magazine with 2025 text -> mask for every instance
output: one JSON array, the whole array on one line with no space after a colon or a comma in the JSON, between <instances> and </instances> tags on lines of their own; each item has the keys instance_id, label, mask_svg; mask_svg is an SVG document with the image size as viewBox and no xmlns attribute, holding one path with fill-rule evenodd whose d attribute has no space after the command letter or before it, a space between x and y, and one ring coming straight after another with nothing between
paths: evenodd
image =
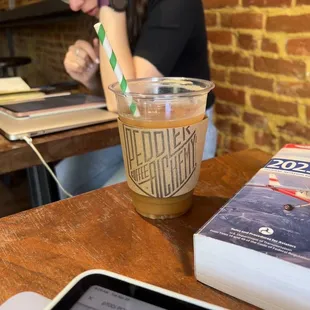
<instances>
[{"instance_id":1,"label":"magazine with 2025 text","mask_svg":"<svg viewBox=\"0 0 310 310\"><path fill-rule=\"evenodd\" d=\"M226 260L228 267L224 267L225 261L219 274L223 273L223 268L228 268L233 266L243 266L243 274L239 277L241 282L237 286L242 287L242 277L248 273L254 276L258 273L263 274L262 264L273 266L270 273L270 278L278 281L273 287L278 286L281 281L286 282L291 273L287 270L293 269L295 277L300 272L308 271L308 289L310 294L310 146L302 145L288 144L279 151L265 166L261 168L249 182L211 219L194 235L195 261L195 270L197 279L212 286L223 289L237 297L242 298L241 293L235 292L233 288L229 288L230 284L225 280L225 276L216 278L216 263L212 262L212 256L218 260L222 260L217 251L217 245L226 247L226 253L231 257L240 255L247 260L241 265L239 262ZM253 301L249 294L255 297L255 293L250 286L243 299L262 307L259 301ZM292 278L292 286L297 289L299 281ZM276 305L276 299L273 295L270 304ZM243 282L249 284L252 279L248 279ZM268 302L267 294L263 299ZM246 262L251 261L252 266ZM279 299L283 299L279 293ZM210 271L212 265L214 270ZM266 280L269 275L265 275Z\"/></svg>"}]
</instances>

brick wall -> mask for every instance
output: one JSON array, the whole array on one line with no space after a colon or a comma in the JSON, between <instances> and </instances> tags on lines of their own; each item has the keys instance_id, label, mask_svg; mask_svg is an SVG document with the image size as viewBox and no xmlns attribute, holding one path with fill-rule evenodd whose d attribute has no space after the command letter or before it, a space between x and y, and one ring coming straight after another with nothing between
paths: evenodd
<instances>
[{"instance_id":1,"label":"brick wall","mask_svg":"<svg viewBox=\"0 0 310 310\"><path fill-rule=\"evenodd\" d=\"M39 0L15 0L15 6L17 7L30 4L35 3L41 1ZM6 9L5 10L9 8L9 0L0 0L0 10L2 9Z\"/></svg>"},{"instance_id":2,"label":"brick wall","mask_svg":"<svg viewBox=\"0 0 310 310\"><path fill-rule=\"evenodd\" d=\"M32 57L32 64L20 68L18 72L21 76L25 78L30 85L34 86L47 84L70 80L70 78L64 70L63 61L69 46L79 39L89 40L96 35L93 29L94 20L86 15L82 15L75 18L71 18L63 22L43 24L14 30L13 36L16 56L28 56Z\"/></svg>"},{"instance_id":3,"label":"brick wall","mask_svg":"<svg viewBox=\"0 0 310 310\"><path fill-rule=\"evenodd\" d=\"M25 5L32 4L38 2L40 2L40 0L15 0L15 3L16 7L22 6Z\"/></svg>"},{"instance_id":4,"label":"brick wall","mask_svg":"<svg viewBox=\"0 0 310 310\"><path fill-rule=\"evenodd\" d=\"M219 131L219 154L226 152L255 147L274 153L286 142L310 143L310 0L204 0L205 14L210 46L210 60L212 72L212 77L216 85L217 102L216 107L216 125Z\"/></svg>"},{"instance_id":5,"label":"brick wall","mask_svg":"<svg viewBox=\"0 0 310 310\"><path fill-rule=\"evenodd\" d=\"M0 57L3 56L8 56L8 52L6 40L5 31L2 29L0 29ZM0 0L0 11L8 8L8 0Z\"/></svg>"},{"instance_id":6,"label":"brick wall","mask_svg":"<svg viewBox=\"0 0 310 310\"><path fill-rule=\"evenodd\" d=\"M89 41L95 36L95 32L93 26L95 19L84 14L76 17L71 17L63 21L51 22L52 23L37 24L26 27L25 26L12 28L15 56L28 56L32 58L32 63L28 65L19 68L17 73L25 79L31 87L42 85L66 81L71 79L64 70L63 63L65 54L69 46L79 39L84 39ZM0 56L8 56L7 44L4 31L0 30ZM34 3L41 0L16 0L17 7ZM0 0L0 8L8 8L8 0Z\"/></svg>"},{"instance_id":7,"label":"brick wall","mask_svg":"<svg viewBox=\"0 0 310 310\"><path fill-rule=\"evenodd\" d=\"M0 10L7 9L8 7L8 0L0 0Z\"/></svg>"},{"instance_id":8,"label":"brick wall","mask_svg":"<svg viewBox=\"0 0 310 310\"><path fill-rule=\"evenodd\" d=\"M5 31L0 29L0 58L1 56L3 57L8 56L9 51L8 53L7 41L5 33Z\"/></svg>"},{"instance_id":9,"label":"brick wall","mask_svg":"<svg viewBox=\"0 0 310 310\"><path fill-rule=\"evenodd\" d=\"M219 131L219 154L226 152L255 147L274 153L286 142L310 143L310 104L308 100L310 93L310 0L203 0L210 45L210 61L213 79L216 84L217 103L216 108L216 125ZM17 55L27 55L33 58L33 63L19 70L19 74L27 79L28 83L33 86L62 81L69 79L63 68L63 59L68 46L79 38L88 39L95 35L92 26L95 20L84 15L62 22L38 25L25 28L14 28L14 39ZM4 32L0 30L0 56L7 55L4 41ZM16 0L17 6L36 2L39 0ZM0 0L0 9L7 7L8 0Z\"/></svg>"}]
</instances>

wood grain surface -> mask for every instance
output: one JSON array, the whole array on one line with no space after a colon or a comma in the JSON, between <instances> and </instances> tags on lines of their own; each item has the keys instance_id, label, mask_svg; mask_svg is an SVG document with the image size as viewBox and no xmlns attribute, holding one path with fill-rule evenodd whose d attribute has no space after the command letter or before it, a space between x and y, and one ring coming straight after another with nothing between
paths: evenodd
<instances>
[{"instance_id":1,"label":"wood grain surface","mask_svg":"<svg viewBox=\"0 0 310 310\"><path fill-rule=\"evenodd\" d=\"M7 217L0 220L0 303L17 293L24 291L34 291L52 299L73 277L86 270L97 268L109 270L231 309L245 310L256 308L195 281L193 266L193 234L269 160L271 156L258 150L249 150L223 156L203 162L201 172L200 180L195 191L194 205L190 212L180 218L171 220L150 220L142 218L134 211L126 183L120 184Z\"/></svg>"},{"instance_id":2,"label":"wood grain surface","mask_svg":"<svg viewBox=\"0 0 310 310\"><path fill-rule=\"evenodd\" d=\"M116 145L120 143L117 122L113 121L108 123L80 128L34 138L33 141L45 160L49 162L60 160L64 158L89 152ZM33 151L26 143L21 141L11 142L1 135L0 136L0 174L14 171L30 167L41 164L37 156Z\"/></svg>"}]
</instances>

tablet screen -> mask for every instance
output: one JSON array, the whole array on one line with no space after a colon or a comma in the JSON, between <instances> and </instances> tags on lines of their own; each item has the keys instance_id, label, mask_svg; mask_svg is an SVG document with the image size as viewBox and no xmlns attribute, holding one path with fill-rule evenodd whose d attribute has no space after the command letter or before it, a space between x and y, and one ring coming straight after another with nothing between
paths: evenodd
<instances>
[{"instance_id":1,"label":"tablet screen","mask_svg":"<svg viewBox=\"0 0 310 310\"><path fill-rule=\"evenodd\" d=\"M4 105L0 105L1 107L14 113L20 113L33 112L37 111L55 109L68 108L82 105L91 104L95 104L101 107L107 106L106 105L103 98L95 96L90 95L78 94L74 94L72 95L64 96L48 98L34 101L31 101L13 104Z\"/></svg>"},{"instance_id":2,"label":"tablet screen","mask_svg":"<svg viewBox=\"0 0 310 310\"><path fill-rule=\"evenodd\" d=\"M96 285L90 287L85 293L73 306L70 310L90 310L88 309L97 310L109 310L113 309L118 310L166 310L163 308L161 308L122 294L113 291Z\"/></svg>"},{"instance_id":3,"label":"tablet screen","mask_svg":"<svg viewBox=\"0 0 310 310\"><path fill-rule=\"evenodd\" d=\"M52 306L49 310L104 310L191 310L201 310L206 308L201 307L177 298L168 294L167 295L156 291L143 285L137 285L109 276L101 274L91 274L82 278L73 286L66 293L56 304Z\"/></svg>"}]
</instances>

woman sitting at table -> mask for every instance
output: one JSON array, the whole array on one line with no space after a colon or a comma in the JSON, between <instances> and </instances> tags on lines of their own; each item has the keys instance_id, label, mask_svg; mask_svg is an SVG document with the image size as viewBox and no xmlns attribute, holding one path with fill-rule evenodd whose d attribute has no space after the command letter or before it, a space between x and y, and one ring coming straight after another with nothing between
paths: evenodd
<instances>
[{"instance_id":1,"label":"woman sitting at table","mask_svg":"<svg viewBox=\"0 0 310 310\"><path fill-rule=\"evenodd\" d=\"M210 79L207 49L207 43L203 7L200 0L98 0L70 0L70 6L72 10L77 11L81 10L90 15L97 16L104 26L119 63L127 79L149 77L178 76L193 78ZM119 145L114 147L63 160L56 168L56 172L64 186L73 194L77 194L125 180L121 148ZM117 111L116 101L112 92L108 90L108 86L116 81L115 75L111 68L109 61L103 49L95 38L92 45L85 41L79 40L69 48L64 61L64 65L67 72L72 78L80 82L93 92L97 94L104 93L109 111ZM209 125L203 159L214 157L216 149L217 132L212 122L214 97L212 91L208 97L206 113L209 118Z\"/></svg>"}]
</instances>

